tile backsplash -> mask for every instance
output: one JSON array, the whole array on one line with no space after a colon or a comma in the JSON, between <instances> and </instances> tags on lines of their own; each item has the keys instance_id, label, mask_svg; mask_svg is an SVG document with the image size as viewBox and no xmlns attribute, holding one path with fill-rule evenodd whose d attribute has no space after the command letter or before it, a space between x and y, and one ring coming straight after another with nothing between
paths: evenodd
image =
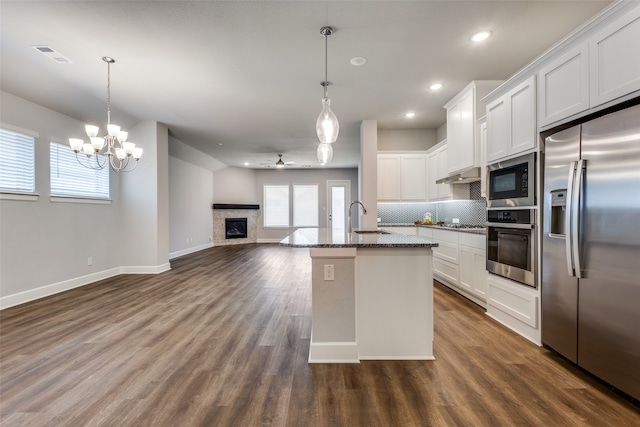
<instances>
[{"instance_id":1,"label":"tile backsplash","mask_svg":"<svg viewBox=\"0 0 640 427\"><path fill-rule=\"evenodd\" d=\"M381 224L411 224L418 220L422 220L426 213L430 213L434 223L440 221L449 224L453 222L453 218L458 218L460 224L475 225L484 225L486 221L486 200L480 196L480 187L477 185L470 188L471 197L475 200L454 200L438 202L418 202L414 203L406 202L379 202L377 206L377 214Z\"/></svg>"}]
</instances>

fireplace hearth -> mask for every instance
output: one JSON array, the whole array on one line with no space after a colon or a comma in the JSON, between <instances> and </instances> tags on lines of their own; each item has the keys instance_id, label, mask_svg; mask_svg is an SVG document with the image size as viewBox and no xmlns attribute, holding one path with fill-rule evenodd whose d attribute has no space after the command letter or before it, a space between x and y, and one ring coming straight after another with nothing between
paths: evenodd
<instances>
[{"instance_id":1,"label":"fireplace hearth","mask_svg":"<svg viewBox=\"0 0 640 427\"><path fill-rule=\"evenodd\" d=\"M234 239L247 238L247 218L225 218L225 239Z\"/></svg>"}]
</instances>

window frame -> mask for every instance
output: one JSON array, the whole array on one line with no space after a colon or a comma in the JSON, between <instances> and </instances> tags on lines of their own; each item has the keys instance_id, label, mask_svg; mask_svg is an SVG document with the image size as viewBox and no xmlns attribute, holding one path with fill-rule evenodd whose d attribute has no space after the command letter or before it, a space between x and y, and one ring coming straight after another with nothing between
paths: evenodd
<instances>
[{"instance_id":1,"label":"window frame","mask_svg":"<svg viewBox=\"0 0 640 427\"><path fill-rule=\"evenodd\" d=\"M105 164L105 168L96 170L84 167L78 160L75 153L68 145L56 140L52 138L49 143L49 163L50 167L49 176L49 181L50 201L55 202L80 203L107 204L111 203L111 175L109 165ZM54 188L55 182L53 175L56 171L56 167L60 172L60 166L65 164L71 169L62 171L73 174L81 173L86 175L81 179L87 180L92 179L95 186L103 190L106 186L106 193L94 192L89 191L81 193L75 192L68 186L62 189ZM55 157L53 152L54 145L56 150ZM61 163L61 159L66 163ZM101 153L96 155L103 156ZM54 166L54 159L56 163Z\"/></svg>"},{"instance_id":2,"label":"window frame","mask_svg":"<svg viewBox=\"0 0 640 427\"><path fill-rule=\"evenodd\" d=\"M0 129L3 131L16 134L18 138L25 139L31 139L31 146L26 151L30 149L31 161L31 171L26 174L30 175L31 181L26 183L31 184L31 189L9 188L0 188L0 199L5 200L22 200L33 201L38 199L38 195L36 191L36 143L39 138L38 132L26 129L0 122ZM24 161L26 159L22 158L20 160Z\"/></svg>"}]
</instances>

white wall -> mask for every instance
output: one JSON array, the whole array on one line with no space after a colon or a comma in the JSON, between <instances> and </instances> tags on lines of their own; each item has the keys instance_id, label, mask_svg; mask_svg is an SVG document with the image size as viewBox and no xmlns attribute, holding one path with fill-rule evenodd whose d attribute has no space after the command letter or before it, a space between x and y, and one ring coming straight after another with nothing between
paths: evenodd
<instances>
[{"instance_id":1,"label":"white wall","mask_svg":"<svg viewBox=\"0 0 640 427\"><path fill-rule=\"evenodd\" d=\"M111 172L110 204L52 202L50 198L49 159L49 144L51 140L66 142L69 137L83 137L84 124L72 118L2 91L0 98L0 122L39 133L35 148L37 201L0 200L0 308L8 307L123 273L156 273L169 269L169 179L168 128L156 122L143 122L129 129L130 139L145 149L138 168L133 172L121 174ZM92 265L88 265L88 257L92 257Z\"/></svg>"},{"instance_id":2,"label":"white wall","mask_svg":"<svg viewBox=\"0 0 640 427\"><path fill-rule=\"evenodd\" d=\"M37 201L0 200L0 307L4 307L93 281L103 277L115 274L122 261L119 250L120 236L118 232L119 216L119 175L111 173L111 204L54 203L50 201L49 156L49 143L52 139L63 142L70 137L82 137L84 133L84 124L74 119L2 91L0 98L0 122L40 133L35 146L36 174L36 192L40 195ZM88 257L93 257L93 265L88 266Z\"/></svg>"},{"instance_id":3,"label":"white wall","mask_svg":"<svg viewBox=\"0 0 640 427\"><path fill-rule=\"evenodd\" d=\"M447 126L446 121L445 123L436 129L436 144L447 138Z\"/></svg>"},{"instance_id":4,"label":"white wall","mask_svg":"<svg viewBox=\"0 0 640 427\"><path fill-rule=\"evenodd\" d=\"M214 185L213 172L178 158L169 156L169 216L170 220L169 231L169 245L170 259L212 246L213 221L212 206L214 199Z\"/></svg>"},{"instance_id":5,"label":"white wall","mask_svg":"<svg viewBox=\"0 0 640 427\"><path fill-rule=\"evenodd\" d=\"M214 187L215 203L230 204L262 204L262 193L256 191L256 178L255 171L252 169L229 167L215 172Z\"/></svg>"},{"instance_id":6,"label":"white wall","mask_svg":"<svg viewBox=\"0 0 640 427\"><path fill-rule=\"evenodd\" d=\"M435 129L407 129L401 130L377 129L377 147L378 151L389 151L400 150L404 151L419 150L427 150L432 147L438 142Z\"/></svg>"}]
</instances>

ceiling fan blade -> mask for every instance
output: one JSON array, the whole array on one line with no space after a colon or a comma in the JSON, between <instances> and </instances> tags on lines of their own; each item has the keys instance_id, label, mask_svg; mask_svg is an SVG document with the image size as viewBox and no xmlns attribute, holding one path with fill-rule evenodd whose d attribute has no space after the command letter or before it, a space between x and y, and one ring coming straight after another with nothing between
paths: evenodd
<instances>
[{"instance_id":1,"label":"ceiling fan blade","mask_svg":"<svg viewBox=\"0 0 640 427\"><path fill-rule=\"evenodd\" d=\"M292 165L296 163L295 161L287 161L283 163L285 163L285 165Z\"/></svg>"}]
</instances>

